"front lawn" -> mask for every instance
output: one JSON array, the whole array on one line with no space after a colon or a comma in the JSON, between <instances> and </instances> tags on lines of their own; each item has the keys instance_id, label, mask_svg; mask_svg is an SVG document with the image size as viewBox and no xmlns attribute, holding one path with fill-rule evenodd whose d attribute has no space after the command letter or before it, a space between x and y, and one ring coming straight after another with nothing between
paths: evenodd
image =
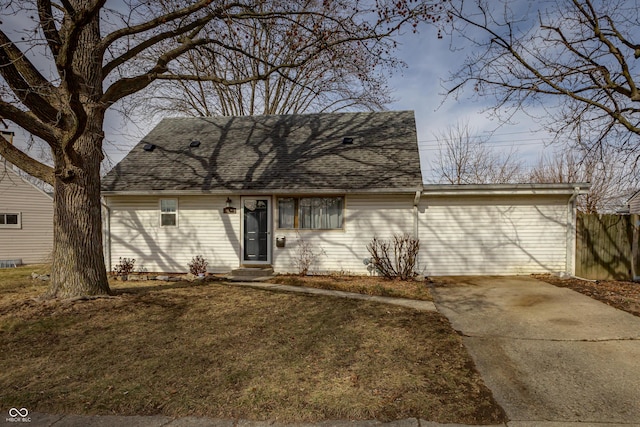
<instances>
[{"instance_id":1,"label":"front lawn","mask_svg":"<svg viewBox=\"0 0 640 427\"><path fill-rule=\"evenodd\" d=\"M44 292L47 283L26 279L32 269L28 267L0 271L0 408L22 407L44 413L197 416L292 422L306 422L336 419L368 419L391 420L415 417L445 423L504 423L504 416L480 378L461 341L444 317L434 312L419 312L405 308L355 300L231 287L222 283L156 282L112 282L116 296L87 301L58 301L40 302L30 299Z\"/></svg>"}]
</instances>

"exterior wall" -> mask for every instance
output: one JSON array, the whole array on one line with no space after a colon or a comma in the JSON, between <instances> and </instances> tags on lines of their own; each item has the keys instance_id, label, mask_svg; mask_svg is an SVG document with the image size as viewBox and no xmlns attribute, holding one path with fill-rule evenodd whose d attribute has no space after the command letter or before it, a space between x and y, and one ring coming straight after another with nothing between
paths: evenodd
<instances>
[{"instance_id":1,"label":"exterior wall","mask_svg":"<svg viewBox=\"0 0 640 427\"><path fill-rule=\"evenodd\" d=\"M240 246L240 209L234 214L222 214L227 197L215 196L199 196L161 197L178 199L178 227L160 227L160 196L113 196L104 198L107 208L105 229L110 231L109 236L105 236L106 253L110 260L106 268L113 268L121 257L136 258L136 270L143 267L150 272L187 272L189 263L194 256L203 255L209 262L208 272L225 272L238 267ZM240 197L234 197L234 205L239 206Z\"/></svg>"},{"instance_id":2,"label":"exterior wall","mask_svg":"<svg viewBox=\"0 0 640 427\"><path fill-rule=\"evenodd\" d=\"M568 226L570 219L569 196L534 196L440 197L423 197L420 204L419 235L422 243L421 260L427 275L465 275L479 274L500 275L563 272L567 269Z\"/></svg>"},{"instance_id":3,"label":"exterior wall","mask_svg":"<svg viewBox=\"0 0 640 427\"><path fill-rule=\"evenodd\" d=\"M286 246L282 248L273 247L274 269L278 272L298 273L295 261L299 254L301 241L309 243L315 253L319 254L315 262L311 267L310 272L320 272L335 271L350 274L368 274L367 266L362 261L370 256L366 247L374 236L387 240L395 233L413 233L414 222L413 205L413 195L346 195L345 200L345 224L343 230L286 230L274 229L274 236L286 236ZM277 218L276 210L273 218Z\"/></svg>"},{"instance_id":4,"label":"exterior wall","mask_svg":"<svg viewBox=\"0 0 640 427\"><path fill-rule=\"evenodd\" d=\"M21 259L24 264L28 264L50 262L53 243L53 205L52 198L23 179L11 170L9 165L0 167L0 213L21 213L21 228L12 229L8 228L0 228L0 260Z\"/></svg>"},{"instance_id":5,"label":"exterior wall","mask_svg":"<svg viewBox=\"0 0 640 427\"><path fill-rule=\"evenodd\" d=\"M629 205L629 212L632 214L640 214L640 191L639 191L630 199L628 203Z\"/></svg>"},{"instance_id":6,"label":"exterior wall","mask_svg":"<svg viewBox=\"0 0 640 427\"><path fill-rule=\"evenodd\" d=\"M449 196L445 197L422 197L418 211L418 233L421 240L419 271L427 275L495 274L500 275L567 271L567 248L574 244L570 237L572 211L567 204L570 196L495 196L489 197ZM242 209L239 196L232 196L234 206L238 208L236 214L223 214L226 196L178 196L178 227L160 227L160 196L112 196L105 199L109 209L105 216L111 237L105 239L110 257L110 268L117 264L119 256L136 258L136 267L144 266L147 271L166 272L187 272L187 263L199 253L209 260L209 272L225 272L240 266ZM274 226L271 233L272 264L276 272L297 272L296 261L302 241L307 242L318 256L309 270L313 273L336 271L351 274L369 274L363 260L370 257L366 247L374 236L387 239L395 233L414 233L413 195L370 195L346 195L345 200L345 225L343 230L294 230L277 228L277 197L271 197ZM276 237L286 237L285 248L275 247Z\"/></svg>"},{"instance_id":7,"label":"exterior wall","mask_svg":"<svg viewBox=\"0 0 640 427\"><path fill-rule=\"evenodd\" d=\"M178 227L160 227L160 196L110 196L105 198L108 209L105 215L105 235L106 255L110 260L109 269L118 263L119 257L136 258L136 269L143 265L148 272L188 272L187 264L194 255L202 254L209 262L209 272L225 272L240 266L242 209L239 196L232 196L233 203L238 209L236 214L222 214L227 196L178 196ZM294 262L301 240L310 243L315 252L321 253L311 268L311 272L339 271L356 274L368 274L362 259L370 257L365 247L375 235L385 239L397 232L413 233L413 196L350 196L345 197L345 226L343 230L279 230L276 223L271 233L272 243L272 264L276 272L298 272ZM276 248L275 241L276 236L286 236L285 248ZM277 197L272 197L273 218L277 218Z\"/></svg>"}]
</instances>

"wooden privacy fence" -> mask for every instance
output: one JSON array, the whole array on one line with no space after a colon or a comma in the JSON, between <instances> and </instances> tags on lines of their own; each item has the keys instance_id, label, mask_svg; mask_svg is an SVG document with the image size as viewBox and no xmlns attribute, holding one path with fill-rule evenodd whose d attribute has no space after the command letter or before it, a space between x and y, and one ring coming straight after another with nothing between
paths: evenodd
<instances>
[{"instance_id":1,"label":"wooden privacy fence","mask_svg":"<svg viewBox=\"0 0 640 427\"><path fill-rule=\"evenodd\" d=\"M608 280L606 279L627 280L640 279L640 258L639 254L640 234L640 215L586 214L578 212L576 236L576 276L591 279Z\"/></svg>"}]
</instances>

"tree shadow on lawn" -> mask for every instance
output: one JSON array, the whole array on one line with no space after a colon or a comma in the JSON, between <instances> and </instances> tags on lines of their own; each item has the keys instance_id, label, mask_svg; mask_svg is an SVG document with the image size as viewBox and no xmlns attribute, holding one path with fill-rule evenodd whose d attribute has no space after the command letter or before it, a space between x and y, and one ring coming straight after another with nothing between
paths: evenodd
<instances>
[{"instance_id":1,"label":"tree shadow on lawn","mask_svg":"<svg viewBox=\"0 0 640 427\"><path fill-rule=\"evenodd\" d=\"M386 421L414 417L446 423L494 424L504 421L504 414L480 378L459 337L441 314L331 297L269 292L248 288L238 288L212 283L171 282L160 284L116 288L117 296L87 301L32 303L6 311L0 318L0 407L26 407L31 411L51 413L193 416L290 422L311 422L335 419L377 419Z\"/></svg>"},{"instance_id":2,"label":"tree shadow on lawn","mask_svg":"<svg viewBox=\"0 0 640 427\"><path fill-rule=\"evenodd\" d=\"M220 283L218 282L192 282L185 280L170 282L150 280L148 281L122 282L111 282L110 284L111 290L114 296L128 294L137 294L161 291L165 291L181 289L202 287L207 286L213 283Z\"/></svg>"}]
</instances>

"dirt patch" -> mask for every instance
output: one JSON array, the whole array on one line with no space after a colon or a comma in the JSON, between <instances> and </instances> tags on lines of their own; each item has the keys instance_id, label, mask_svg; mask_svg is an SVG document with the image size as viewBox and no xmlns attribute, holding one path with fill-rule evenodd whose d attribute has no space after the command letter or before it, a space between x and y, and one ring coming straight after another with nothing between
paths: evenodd
<instances>
[{"instance_id":1,"label":"dirt patch","mask_svg":"<svg viewBox=\"0 0 640 427\"><path fill-rule=\"evenodd\" d=\"M387 421L412 417L447 423L488 424L504 423L505 415L483 383L461 341L443 315L363 301L231 287L218 283L162 282L113 282L114 297L85 301L58 301L38 302L28 297L45 291L46 284L28 280L22 299L15 280L4 281L0 270L0 384L0 408L25 407L32 411L66 414L94 414L196 416L233 419L237 418L295 423L340 419L377 419Z\"/></svg>"},{"instance_id":2,"label":"dirt patch","mask_svg":"<svg viewBox=\"0 0 640 427\"><path fill-rule=\"evenodd\" d=\"M561 278L557 276L549 275L533 275L533 277L551 284L561 287L569 288L619 309L640 317L640 283L635 282L617 281L590 281L573 278Z\"/></svg>"}]
</instances>

